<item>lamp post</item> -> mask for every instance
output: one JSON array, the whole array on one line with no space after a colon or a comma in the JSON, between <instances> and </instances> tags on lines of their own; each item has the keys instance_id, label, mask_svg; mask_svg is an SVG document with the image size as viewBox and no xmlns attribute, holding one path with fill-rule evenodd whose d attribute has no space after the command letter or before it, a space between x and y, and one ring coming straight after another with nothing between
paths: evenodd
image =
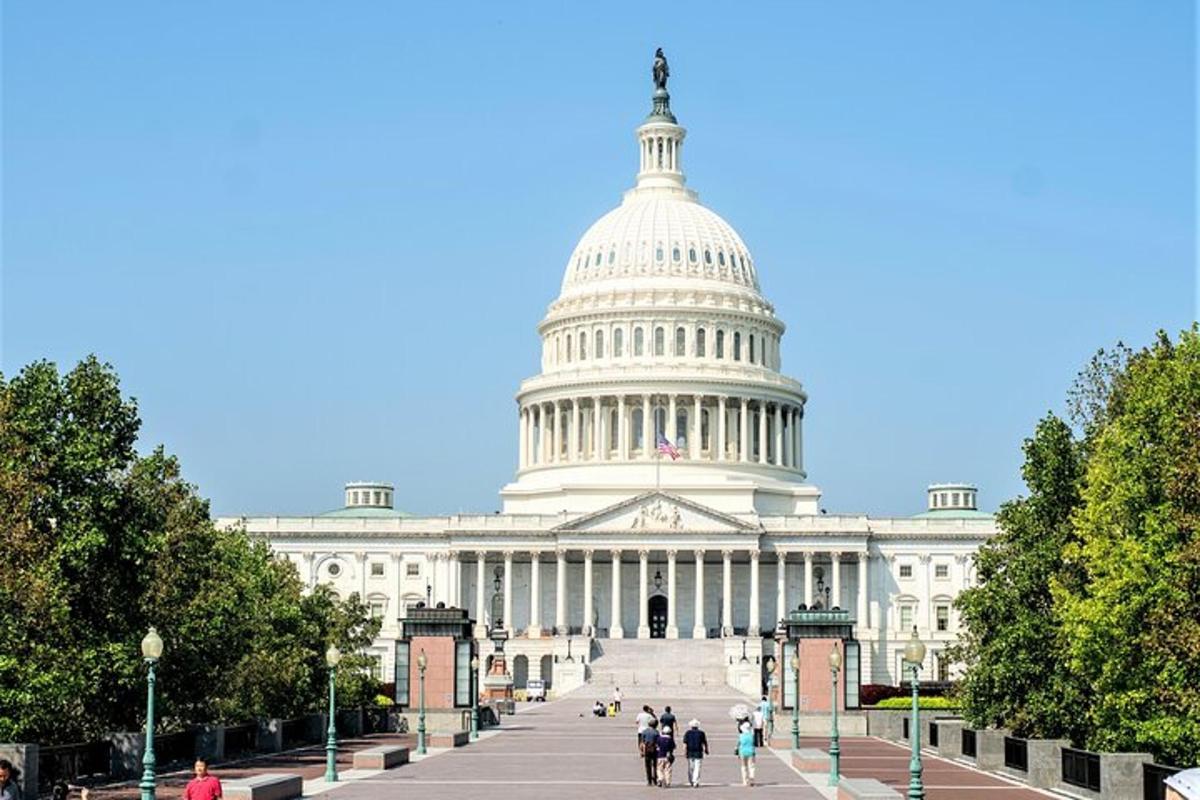
<instances>
[{"instance_id":1,"label":"lamp post","mask_svg":"<svg viewBox=\"0 0 1200 800\"><path fill-rule=\"evenodd\" d=\"M838 675L842 662L839 646L835 643L829 657L828 661L832 676L831 733L829 753L830 759L830 767L829 786L837 786L840 779L840 752L838 722Z\"/></svg>"},{"instance_id":2,"label":"lamp post","mask_svg":"<svg viewBox=\"0 0 1200 800\"><path fill-rule=\"evenodd\" d=\"M470 740L478 740L478 725L479 721L478 702L478 690L477 683L478 679L479 659L476 654L471 660L470 665L472 673L471 686L472 698Z\"/></svg>"},{"instance_id":3,"label":"lamp post","mask_svg":"<svg viewBox=\"0 0 1200 800\"><path fill-rule=\"evenodd\" d=\"M329 720L327 728L326 757L326 770L324 778L328 782L338 782L338 775L336 766L337 746L336 715L336 671L342 655L338 648L331 644L325 654L327 666L329 667Z\"/></svg>"},{"instance_id":4,"label":"lamp post","mask_svg":"<svg viewBox=\"0 0 1200 800\"><path fill-rule=\"evenodd\" d=\"M926 647L918 638L916 625L914 626L911 637L904 650L904 660L912 669L912 710L910 726L910 736L912 751L909 768L910 781L906 797L910 800L924 800L925 796L922 779L922 765L920 755L920 738L918 682L919 671L925 656Z\"/></svg>"},{"instance_id":5,"label":"lamp post","mask_svg":"<svg viewBox=\"0 0 1200 800\"><path fill-rule=\"evenodd\" d=\"M426 721L425 698L425 673L427 666L427 656L422 648L417 660L419 676L419 703L418 726L418 741L417 754L423 754L427 753L426 744Z\"/></svg>"},{"instance_id":6,"label":"lamp post","mask_svg":"<svg viewBox=\"0 0 1200 800\"><path fill-rule=\"evenodd\" d=\"M800 744L799 727L800 674L799 672L800 662L798 655L793 655L790 663L793 671L795 688L792 711L792 750L799 749ZM796 645L798 652L798 641Z\"/></svg>"},{"instance_id":7,"label":"lamp post","mask_svg":"<svg viewBox=\"0 0 1200 800\"><path fill-rule=\"evenodd\" d=\"M155 668L163 650L163 642L154 627L150 627L148 632L141 642L142 655L148 667L147 678L148 689L145 746L143 761L143 774L139 786L141 793L141 800L155 800L156 788L154 741L154 710L156 677Z\"/></svg>"}]
</instances>

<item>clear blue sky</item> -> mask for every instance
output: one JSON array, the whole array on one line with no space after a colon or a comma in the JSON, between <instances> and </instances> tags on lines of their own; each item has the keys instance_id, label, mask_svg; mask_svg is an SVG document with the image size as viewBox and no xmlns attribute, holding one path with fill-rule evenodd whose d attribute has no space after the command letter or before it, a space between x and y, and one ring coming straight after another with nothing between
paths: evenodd
<instances>
[{"instance_id":1,"label":"clear blue sky","mask_svg":"<svg viewBox=\"0 0 1200 800\"><path fill-rule=\"evenodd\" d=\"M943 2L735 4L563 3L5 3L3 23L3 372L44 356L67 366L91 351L114 364L144 416L143 448L165 442L219 513L314 512L340 505L343 480L392 479L400 506L416 512L493 511L518 453L513 391L539 368L536 324L555 295L573 242L631 184L637 160L632 131L648 110L652 49L661 44L671 60L673 107L688 131L688 182L741 232L756 258L764 290L787 324L783 366L808 389L807 466L830 512L917 513L928 481L975 480L989 509L1019 490L1020 441L1047 410L1060 410L1071 379L1096 348L1121 340L1138 345L1195 319L1195 20L1191 2Z\"/></svg>"}]
</instances>

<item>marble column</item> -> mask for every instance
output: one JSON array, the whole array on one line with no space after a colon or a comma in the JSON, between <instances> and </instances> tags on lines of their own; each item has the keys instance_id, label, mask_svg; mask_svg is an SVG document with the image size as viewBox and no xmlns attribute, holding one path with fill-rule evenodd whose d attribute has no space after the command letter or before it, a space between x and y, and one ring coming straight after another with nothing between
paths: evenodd
<instances>
[{"instance_id":1,"label":"marble column","mask_svg":"<svg viewBox=\"0 0 1200 800\"><path fill-rule=\"evenodd\" d=\"M552 462L557 463L562 460L562 447L563 437L561 413L559 401L552 402L553 412L553 445Z\"/></svg>"},{"instance_id":2,"label":"marble column","mask_svg":"<svg viewBox=\"0 0 1200 800\"><path fill-rule=\"evenodd\" d=\"M580 429L581 417L578 397L571 400L572 406L572 412L571 423L569 431L569 440L567 448L569 461L574 462L580 459L580 446L581 442Z\"/></svg>"},{"instance_id":3,"label":"marble column","mask_svg":"<svg viewBox=\"0 0 1200 800\"><path fill-rule=\"evenodd\" d=\"M750 586L748 635L757 637L760 633L760 618L761 614L759 594L759 572L760 554L758 550L750 551Z\"/></svg>"},{"instance_id":4,"label":"marble column","mask_svg":"<svg viewBox=\"0 0 1200 800\"><path fill-rule=\"evenodd\" d=\"M790 408L784 412L783 419L783 424L781 430L783 434L783 441L781 465L787 468L792 467L792 440L793 442L792 414Z\"/></svg>"},{"instance_id":5,"label":"marble column","mask_svg":"<svg viewBox=\"0 0 1200 800\"><path fill-rule=\"evenodd\" d=\"M841 608L841 584L840 575L841 559L842 553L834 551L830 553L831 563L831 586L832 592L831 607Z\"/></svg>"},{"instance_id":6,"label":"marble column","mask_svg":"<svg viewBox=\"0 0 1200 800\"><path fill-rule=\"evenodd\" d=\"M560 549L556 551L556 598L555 635L567 635L568 631L567 616L566 573L567 569L566 550Z\"/></svg>"},{"instance_id":7,"label":"marble column","mask_svg":"<svg viewBox=\"0 0 1200 800\"><path fill-rule=\"evenodd\" d=\"M739 461L743 463L749 462L749 455L750 451L749 444L749 414L748 399L743 397L741 401L740 423L739 430Z\"/></svg>"},{"instance_id":8,"label":"marble column","mask_svg":"<svg viewBox=\"0 0 1200 800\"><path fill-rule=\"evenodd\" d=\"M588 549L584 551L584 580L583 590L584 594L583 627L584 635L595 637L594 620L593 577L593 550Z\"/></svg>"},{"instance_id":9,"label":"marble column","mask_svg":"<svg viewBox=\"0 0 1200 800\"><path fill-rule=\"evenodd\" d=\"M798 440L798 424L799 420L798 409L792 407L790 415L789 440L791 444L790 449L790 457L789 466L794 469L798 469L799 465Z\"/></svg>"},{"instance_id":10,"label":"marble column","mask_svg":"<svg viewBox=\"0 0 1200 800\"><path fill-rule=\"evenodd\" d=\"M605 448L604 423L604 410L601 397L593 397L593 428L594 440L592 446L592 460L597 461L603 460Z\"/></svg>"},{"instance_id":11,"label":"marble column","mask_svg":"<svg viewBox=\"0 0 1200 800\"><path fill-rule=\"evenodd\" d=\"M763 464L767 463L768 448L767 431L767 403L764 401L759 401L759 422L758 426L759 454L758 463Z\"/></svg>"},{"instance_id":12,"label":"marble column","mask_svg":"<svg viewBox=\"0 0 1200 800\"><path fill-rule=\"evenodd\" d=\"M802 407L797 416L797 421L795 433L796 439L795 447L796 459L796 469L803 472L804 468L803 453L803 424L804 412Z\"/></svg>"},{"instance_id":13,"label":"marble column","mask_svg":"<svg viewBox=\"0 0 1200 800\"><path fill-rule=\"evenodd\" d=\"M365 603L367 595L367 556L365 552L360 551L355 553L356 569L360 584L359 593L359 599ZM437 558L441 559L444 555L439 553Z\"/></svg>"},{"instance_id":14,"label":"marble column","mask_svg":"<svg viewBox=\"0 0 1200 800\"><path fill-rule=\"evenodd\" d=\"M541 606L540 573L540 554L537 550L530 553L531 562L530 593L530 621L527 634L530 638L537 638L541 636L541 624L540 620Z\"/></svg>"},{"instance_id":15,"label":"marble column","mask_svg":"<svg viewBox=\"0 0 1200 800\"><path fill-rule=\"evenodd\" d=\"M787 584L786 575L786 553L780 550L777 554L777 589L776 620L782 620L787 614L787 607L786 588Z\"/></svg>"},{"instance_id":16,"label":"marble column","mask_svg":"<svg viewBox=\"0 0 1200 800\"><path fill-rule=\"evenodd\" d=\"M857 613L856 626L860 631L871 627L868 610L868 568L869 552L861 551L857 553L858 562Z\"/></svg>"},{"instance_id":17,"label":"marble column","mask_svg":"<svg viewBox=\"0 0 1200 800\"><path fill-rule=\"evenodd\" d=\"M487 614L485 595L486 569L486 552L477 550L476 555L477 560L476 571L476 637L481 638L486 637L487 631Z\"/></svg>"},{"instance_id":18,"label":"marble column","mask_svg":"<svg viewBox=\"0 0 1200 800\"><path fill-rule=\"evenodd\" d=\"M512 590L513 582L513 551L509 550L503 553L504 558L503 587L503 602L504 626L511 636L515 628L513 617L513 594Z\"/></svg>"},{"instance_id":19,"label":"marble column","mask_svg":"<svg viewBox=\"0 0 1200 800\"><path fill-rule=\"evenodd\" d=\"M649 639L648 612L648 550L639 550L639 593L638 622L637 639Z\"/></svg>"},{"instance_id":20,"label":"marble column","mask_svg":"<svg viewBox=\"0 0 1200 800\"><path fill-rule=\"evenodd\" d=\"M718 411L717 438L718 446L716 450L716 459L719 461L724 461L726 457L726 452L727 430L726 432L727 420L726 397L721 395L718 399Z\"/></svg>"},{"instance_id":21,"label":"marble column","mask_svg":"<svg viewBox=\"0 0 1200 800\"><path fill-rule=\"evenodd\" d=\"M732 566L731 562L732 550L722 550L722 636L732 636L733 632L732 617Z\"/></svg>"},{"instance_id":22,"label":"marble column","mask_svg":"<svg viewBox=\"0 0 1200 800\"><path fill-rule=\"evenodd\" d=\"M782 412L781 404L775 402L774 407L774 458L772 463L778 466L784 465L783 454L783 435Z\"/></svg>"},{"instance_id":23,"label":"marble column","mask_svg":"<svg viewBox=\"0 0 1200 800\"><path fill-rule=\"evenodd\" d=\"M611 571L612 575L611 600L611 618L609 630L609 638L617 639L623 638L621 596L621 550L611 550L612 560Z\"/></svg>"},{"instance_id":24,"label":"marble column","mask_svg":"<svg viewBox=\"0 0 1200 800\"><path fill-rule=\"evenodd\" d=\"M677 412L676 395L672 394L668 396L668 411L664 427L662 433L673 445L677 445L678 432L676 422Z\"/></svg>"},{"instance_id":25,"label":"marble column","mask_svg":"<svg viewBox=\"0 0 1200 800\"><path fill-rule=\"evenodd\" d=\"M814 553L807 550L804 554L804 595L803 602L807 608L811 608L813 604L813 593L814 589L813 578L813 563Z\"/></svg>"},{"instance_id":26,"label":"marble column","mask_svg":"<svg viewBox=\"0 0 1200 800\"><path fill-rule=\"evenodd\" d=\"M668 566L668 612L666 638L671 639L679 639L679 632L677 622L677 609L676 605L677 595L677 575L676 550L667 550Z\"/></svg>"},{"instance_id":27,"label":"marble column","mask_svg":"<svg viewBox=\"0 0 1200 800\"><path fill-rule=\"evenodd\" d=\"M692 635L692 639L702 639L707 638L707 631L704 616L704 565L705 551L698 550L694 552L695 562L694 625Z\"/></svg>"}]
</instances>

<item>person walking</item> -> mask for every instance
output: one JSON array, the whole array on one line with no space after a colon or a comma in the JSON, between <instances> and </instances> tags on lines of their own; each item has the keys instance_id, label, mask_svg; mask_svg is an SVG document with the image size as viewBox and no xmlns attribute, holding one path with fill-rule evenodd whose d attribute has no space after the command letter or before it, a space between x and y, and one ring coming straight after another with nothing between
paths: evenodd
<instances>
[{"instance_id":1,"label":"person walking","mask_svg":"<svg viewBox=\"0 0 1200 800\"><path fill-rule=\"evenodd\" d=\"M688 781L690 786L699 788L702 763L702 760L709 752L706 734L700 727L698 719L693 719L688 723L689 729L684 735L684 741L686 756L688 764Z\"/></svg>"},{"instance_id":2,"label":"person walking","mask_svg":"<svg viewBox=\"0 0 1200 800\"><path fill-rule=\"evenodd\" d=\"M755 747L762 747L764 743L763 740L765 718L761 708L756 707L752 713L752 724L754 739Z\"/></svg>"},{"instance_id":3,"label":"person walking","mask_svg":"<svg viewBox=\"0 0 1200 800\"><path fill-rule=\"evenodd\" d=\"M612 701L616 712L620 714L621 708L622 695L619 687L614 687L612 698Z\"/></svg>"},{"instance_id":4,"label":"person walking","mask_svg":"<svg viewBox=\"0 0 1200 800\"><path fill-rule=\"evenodd\" d=\"M755 775L755 755L754 736L749 722L742 724L737 746L735 751L739 759L740 763L742 782L743 786L753 786Z\"/></svg>"},{"instance_id":5,"label":"person walking","mask_svg":"<svg viewBox=\"0 0 1200 800\"><path fill-rule=\"evenodd\" d=\"M223 795L220 781L216 776L209 774L207 760L202 757L196 759L194 763L194 771L195 777L188 782L183 793L183 800L219 800Z\"/></svg>"},{"instance_id":6,"label":"person walking","mask_svg":"<svg viewBox=\"0 0 1200 800\"><path fill-rule=\"evenodd\" d=\"M651 718L646 727L639 735L639 743L640 753L642 757L648 786L657 786L658 741L660 737L657 730L657 720Z\"/></svg>"},{"instance_id":7,"label":"person walking","mask_svg":"<svg viewBox=\"0 0 1200 800\"><path fill-rule=\"evenodd\" d=\"M657 742L658 754L657 768L658 786L669 789L671 782L673 764L675 760L674 752L676 745L674 738L674 729L664 724Z\"/></svg>"},{"instance_id":8,"label":"person walking","mask_svg":"<svg viewBox=\"0 0 1200 800\"><path fill-rule=\"evenodd\" d=\"M635 719L636 723L638 744L640 749L642 734L649 725L651 720L655 719L652 710L648 705L644 705L641 711L637 714Z\"/></svg>"},{"instance_id":9,"label":"person walking","mask_svg":"<svg viewBox=\"0 0 1200 800\"><path fill-rule=\"evenodd\" d=\"M660 726L659 730L665 735L666 729L669 728L674 732L677 722L676 717L673 713L670 705L664 707L664 712L659 719Z\"/></svg>"},{"instance_id":10,"label":"person walking","mask_svg":"<svg viewBox=\"0 0 1200 800\"><path fill-rule=\"evenodd\" d=\"M774 711L773 704L768 695L763 695L762 700L759 705L764 717L765 735L768 742L774 737Z\"/></svg>"}]
</instances>

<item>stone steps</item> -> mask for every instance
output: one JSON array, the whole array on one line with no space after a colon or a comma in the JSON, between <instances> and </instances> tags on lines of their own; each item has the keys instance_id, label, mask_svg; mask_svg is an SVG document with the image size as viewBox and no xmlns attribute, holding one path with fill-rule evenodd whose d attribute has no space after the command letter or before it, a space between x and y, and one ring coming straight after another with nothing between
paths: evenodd
<instances>
[{"instance_id":1,"label":"stone steps","mask_svg":"<svg viewBox=\"0 0 1200 800\"><path fill-rule=\"evenodd\" d=\"M628 695L640 697L667 694L676 696L727 695L733 690L726 684L726 668L724 662L724 643L720 640L617 639L594 641L589 685L610 695L612 688L619 687Z\"/></svg>"}]
</instances>

